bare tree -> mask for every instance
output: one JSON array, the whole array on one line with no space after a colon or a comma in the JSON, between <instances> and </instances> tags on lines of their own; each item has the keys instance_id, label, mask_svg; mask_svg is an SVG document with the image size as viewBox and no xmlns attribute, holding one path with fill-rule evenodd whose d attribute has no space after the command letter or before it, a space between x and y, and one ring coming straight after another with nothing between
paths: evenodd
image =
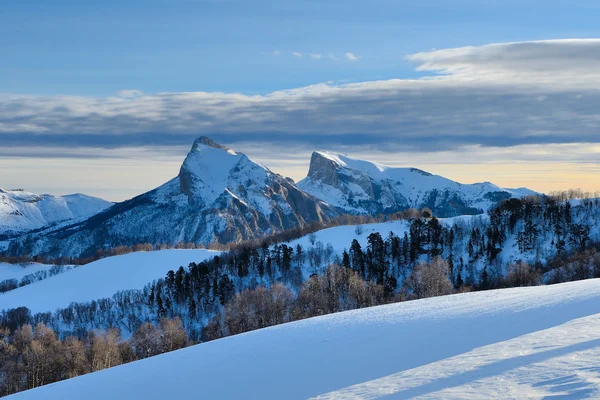
<instances>
[{"instance_id":1,"label":"bare tree","mask_svg":"<svg viewBox=\"0 0 600 400\"><path fill-rule=\"evenodd\" d=\"M177 317L173 319L162 318L160 322L160 328L162 331L162 352L168 352L186 347L188 343L188 338L181 319Z\"/></svg>"},{"instance_id":2,"label":"bare tree","mask_svg":"<svg viewBox=\"0 0 600 400\"><path fill-rule=\"evenodd\" d=\"M120 338L120 333L116 328L112 328L107 331L98 335L94 335L91 340L91 367L92 371L96 371L122 364L121 356L118 345Z\"/></svg>"},{"instance_id":3,"label":"bare tree","mask_svg":"<svg viewBox=\"0 0 600 400\"><path fill-rule=\"evenodd\" d=\"M447 262L441 258L436 258L430 263L421 263L417 265L405 283L405 288L413 295L417 298L422 298L438 296L450 294L453 292L453 286L448 276L449 271Z\"/></svg>"},{"instance_id":4,"label":"bare tree","mask_svg":"<svg viewBox=\"0 0 600 400\"><path fill-rule=\"evenodd\" d=\"M161 353L162 341L161 335L158 329L152 323L144 323L134 332L131 338L131 343L138 358L141 359L153 356Z\"/></svg>"}]
</instances>

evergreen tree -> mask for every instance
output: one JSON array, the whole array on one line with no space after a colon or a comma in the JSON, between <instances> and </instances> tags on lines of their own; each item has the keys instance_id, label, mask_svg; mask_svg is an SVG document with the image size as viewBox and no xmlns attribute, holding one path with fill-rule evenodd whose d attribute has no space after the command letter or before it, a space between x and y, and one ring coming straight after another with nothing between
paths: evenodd
<instances>
[{"instance_id":1,"label":"evergreen tree","mask_svg":"<svg viewBox=\"0 0 600 400\"><path fill-rule=\"evenodd\" d=\"M344 250L342 258L342 266L345 268L351 269L350 256L346 250Z\"/></svg>"},{"instance_id":2,"label":"evergreen tree","mask_svg":"<svg viewBox=\"0 0 600 400\"><path fill-rule=\"evenodd\" d=\"M485 266L482 271L480 278L480 282L479 287L480 290L485 290L489 289L489 278L487 270L487 266Z\"/></svg>"}]
</instances>

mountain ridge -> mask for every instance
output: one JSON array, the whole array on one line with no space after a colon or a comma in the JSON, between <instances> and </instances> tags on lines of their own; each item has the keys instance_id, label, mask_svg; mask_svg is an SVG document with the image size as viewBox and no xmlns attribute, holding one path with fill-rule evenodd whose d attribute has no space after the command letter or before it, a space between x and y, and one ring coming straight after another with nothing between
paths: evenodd
<instances>
[{"instance_id":1,"label":"mountain ridge","mask_svg":"<svg viewBox=\"0 0 600 400\"><path fill-rule=\"evenodd\" d=\"M173 245L184 242L207 245L217 243L221 244L259 238L284 230L315 222L323 222L342 214L367 215L388 214L412 208L429 207L436 216L447 217L468 214L480 214L499 201L513 197L521 197L529 192L525 189L512 192L489 183L463 184L414 168L395 168L331 152L313 152L308 176L297 184L289 178L285 178L240 152L235 151L204 136L195 139L176 177L154 189L106 209L83 220L37 231L30 237L21 237L10 243L8 253L14 255L42 255L56 257L86 257L94 255L97 250L144 243Z\"/></svg>"},{"instance_id":2,"label":"mountain ridge","mask_svg":"<svg viewBox=\"0 0 600 400\"><path fill-rule=\"evenodd\" d=\"M525 188L514 190L501 188L489 182L465 184L415 168L405 168L391 167L381 164L327 151L316 151L312 153L308 176L298 183L298 187L344 212L355 214L387 214L410 208L431 208L436 216L449 217L465 214L478 214L484 212L499 201L514 197L520 197L536 193Z\"/></svg>"},{"instance_id":3,"label":"mountain ridge","mask_svg":"<svg viewBox=\"0 0 600 400\"><path fill-rule=\"evenodd\" d=\"M79 193L62 196L56 196L48 194L36 194L19 189L11 190L0 188L0 237L8 237L23 234L46 226L71 220L75 220L91 216L108 208L114 203L95 197Z\"/></svg>"}]
</instances>

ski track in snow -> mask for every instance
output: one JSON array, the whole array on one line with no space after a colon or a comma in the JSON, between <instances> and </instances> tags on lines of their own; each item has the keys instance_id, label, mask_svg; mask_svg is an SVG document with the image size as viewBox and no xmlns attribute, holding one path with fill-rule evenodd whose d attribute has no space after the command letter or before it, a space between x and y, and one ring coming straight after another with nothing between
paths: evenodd
<instances>
[{"instance_id":1,"label":"ski track in snow","mask_svg":"<svg viewBox=\"0 0 600 400\"><path fill-rule=\"evenodd\" d=\"M397 399L414 398L431 399L598 398L600 394L600 279L549 286L498 290L454 295L394 304L318 317L226 338L50 385L15 395L15 399L85 399L93 400L142 398L146 400L214 398L231 399L298 399L313 398Z\"/></svg>"}]
</instances>

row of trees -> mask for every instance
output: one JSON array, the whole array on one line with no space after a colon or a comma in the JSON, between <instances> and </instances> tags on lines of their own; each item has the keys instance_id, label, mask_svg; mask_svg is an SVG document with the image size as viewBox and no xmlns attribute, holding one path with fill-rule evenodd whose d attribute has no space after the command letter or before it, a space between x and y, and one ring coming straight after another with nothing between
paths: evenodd
<instances>
[{"instance_id":1,"label":"row of trees","mask_svg":"<svg viewBox=\"0 0 600 400\"><path fill-rule=\"evenodd\" d=\"M42 323L33 326L26 322L11 330L8 325L0 329L0 396L38 387L50 383L66 379L182 348L189 344L186 332L180 318L170 319L162 318L157 326L149 323L142 324L131 336L129 340L122 339L119 329L113 328L103 331L90 330L84 340L71 336L60 340L53 329ZM27 314L26 310L20 309L18 313Z\"/></svg>"},{"instance_id":2,"label":"row of trees","mask_svg":"<svg viewBox=\"0 0 600 400\"><path fill-rule=\"evenodd\" d=\"M23 277L19 280L14 278L7 279L0 282L0 293L2 293L40 281L62 273L68 271L74 267L71 266L55 265L45 270L36 271L35 273L28 274ZM27 268L26 265L22 267Z\"/></svg>"}]
</instances>

